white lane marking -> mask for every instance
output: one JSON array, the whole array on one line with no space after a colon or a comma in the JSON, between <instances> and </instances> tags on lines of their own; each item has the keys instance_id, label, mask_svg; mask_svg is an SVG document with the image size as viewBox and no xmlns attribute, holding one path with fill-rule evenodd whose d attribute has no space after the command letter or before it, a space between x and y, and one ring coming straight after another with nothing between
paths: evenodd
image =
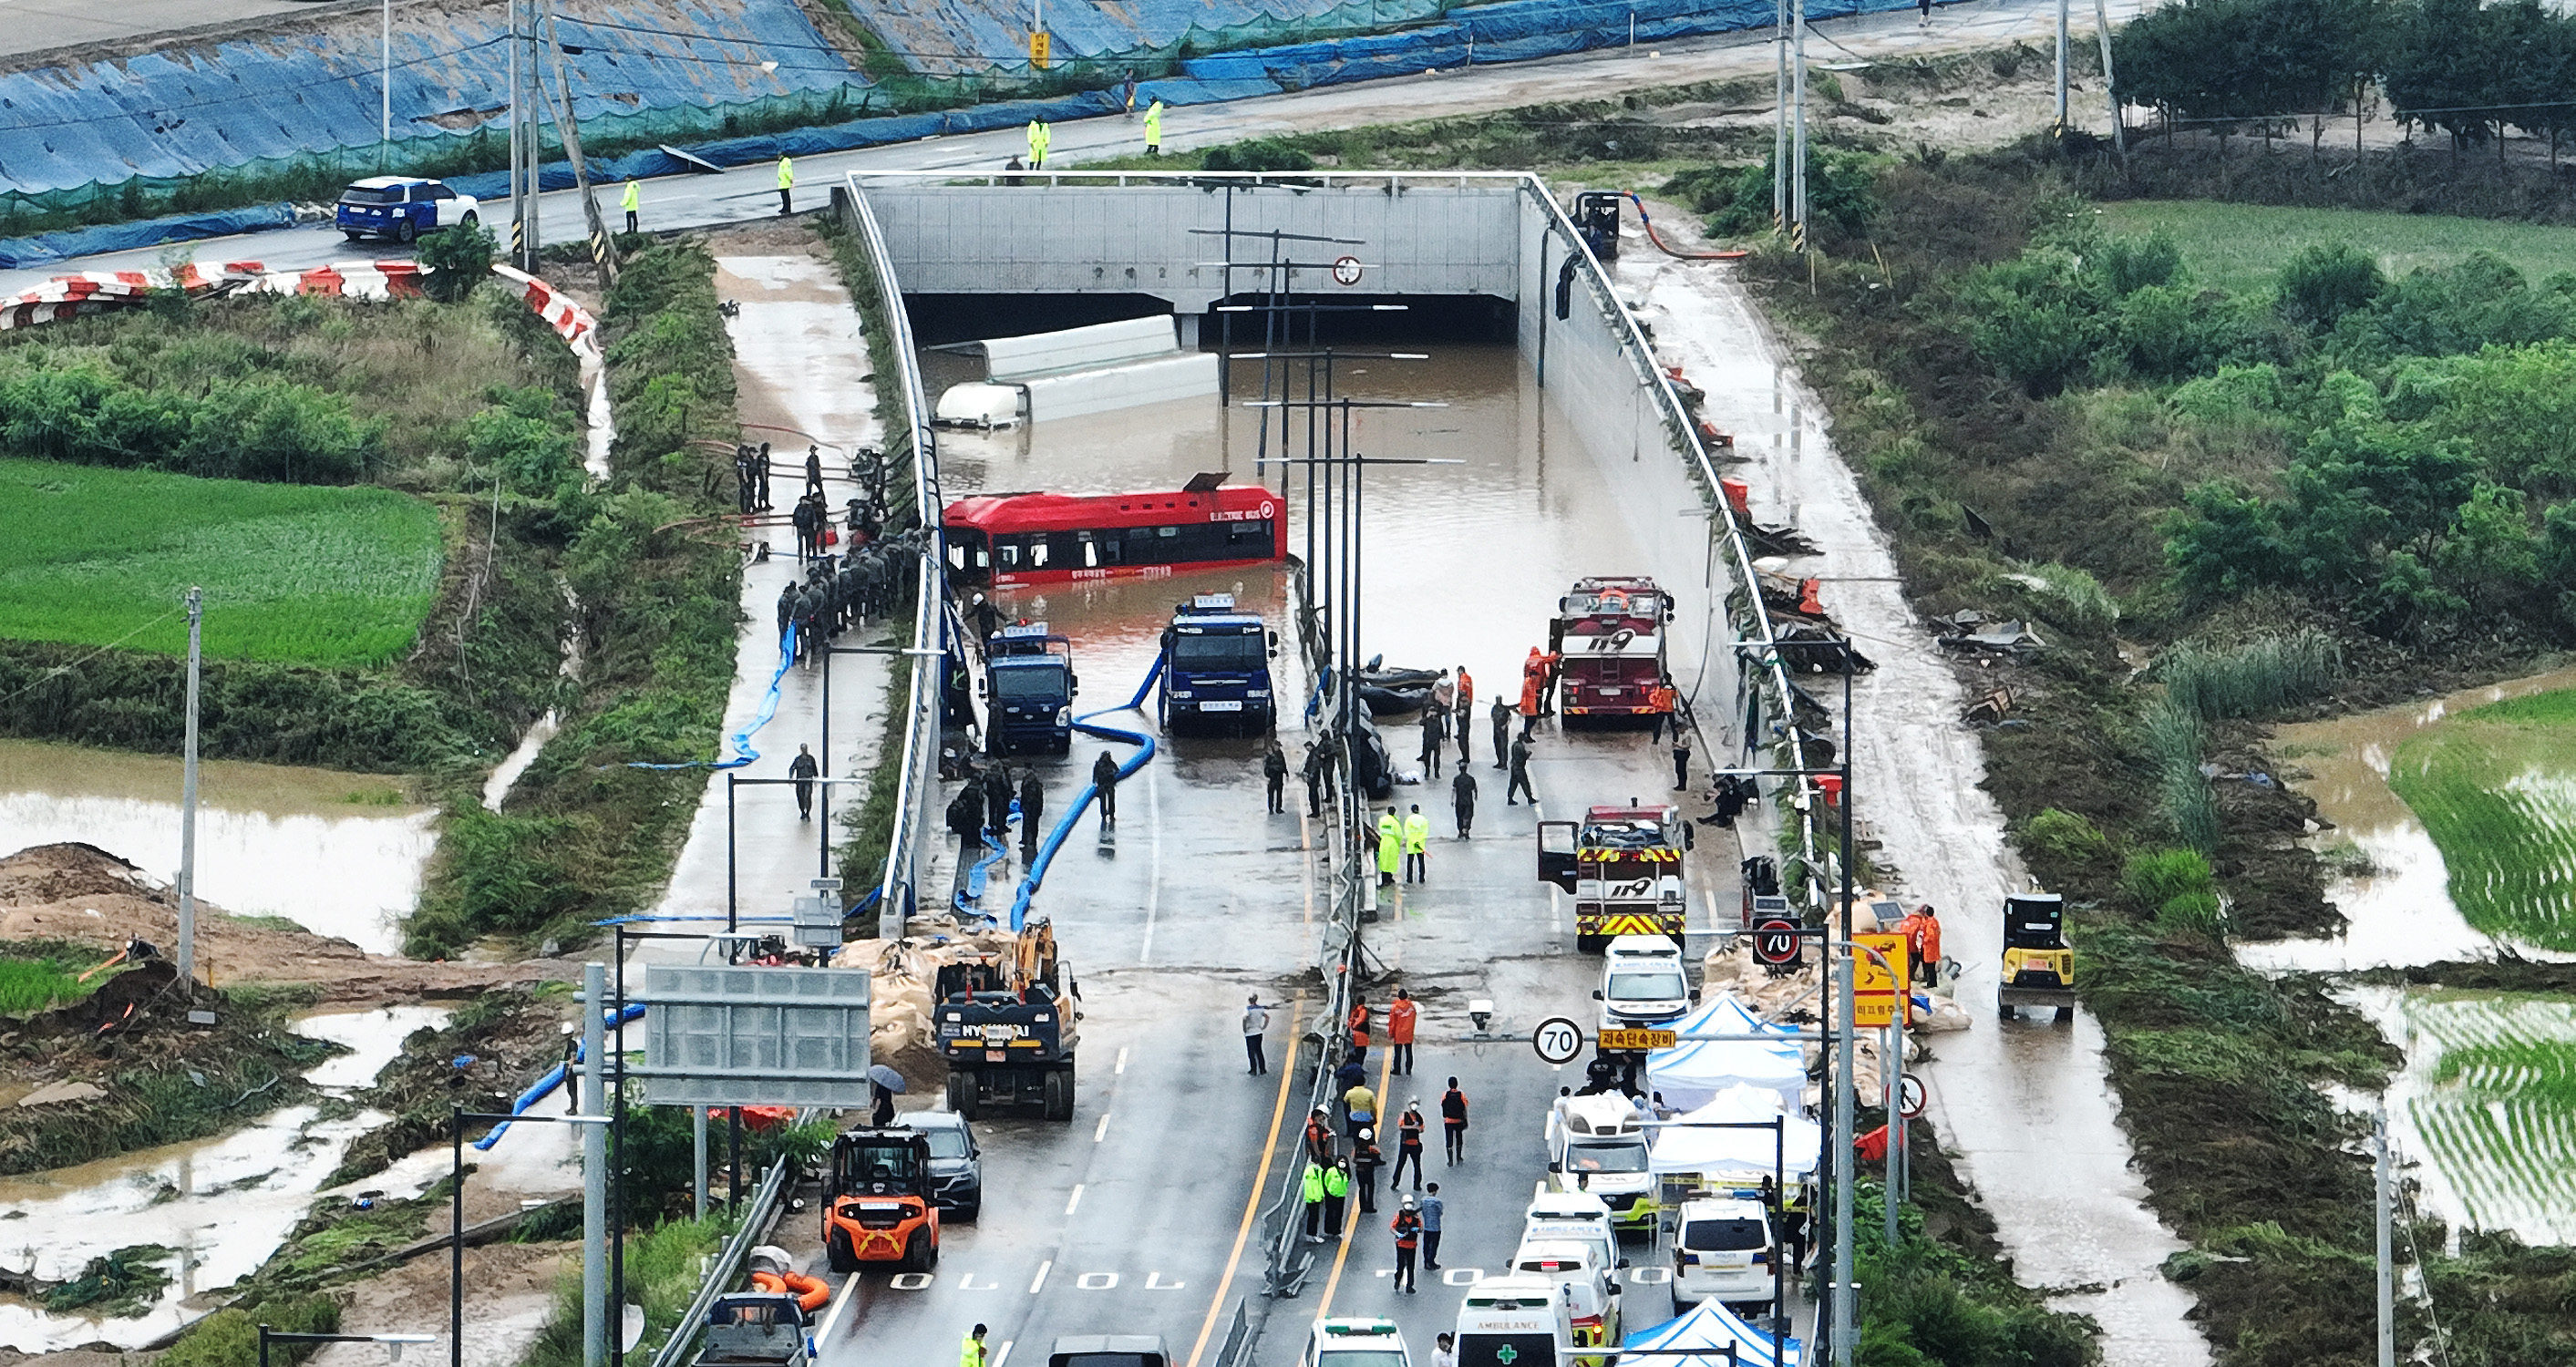
<instances>
[{"instance_id":1,"label":"white lane marking","mask_svg":"<svg viewBox=\"0 0 2576 1367\"><path fill-rule=\"evenodd\" d=\"M1103 1112L1095 1128L1094 1141L1098 1143L1103 1141L1111 1118L1111 1113Z\"/></svg>"},{"instance_id":2,"label":"white lane marking","mask_svg":"<svg viewBox=\"0 0 2576 1367\"><path fill-rule=\"evenodd\" d=\"M1122 1075L1127 1064L1129 1051L1127 1047L1122 1047L1117 1054L1112 1074Z\"/></svg>"},{"instance_id":3,"label":"white lane marking","mask_svg":"<svg viewBox=\"0 0 2576 1367\"><path fill-rule=\"evenodd\" d=\"M1077 1288L1089 1291L1113 1289L1118 1285L1119 1274L1112 1272L1082 1273L1077 1279Z\"/></svg>"},{"instance_id":4,"label":"white lane marking","mask_svg":"<svg viewBox=\"0 0 2576 1367\"><path fill-rule=\"evenodd\" d=\"M1159 781L1149 765L1147 790L1149 811L1149 880L1146 921L1138 960L1140 964L1149 962L1158 919L1161 860L1161 828L1159 816Z\"/></svg>"},{"instance_id":5,"label":"white lane marking","mask_svg":"<svg viewBox=\"0 0 2576 1367\"><path fill-rule=\"evenodd\" d=\"M1083 1184L1076 1184L1072 1189L1065 1212L1069 1216L1075 1213L1083 1194L1085 1188Z\"/></svg>"},{"instance_id":6,"label":"white lane marking","mask_svg":"<svg viewBox=\"0 0 2576 1367\"><path fill-rule=\"evenodd\" d=\"M1006 1340L995 1354L989 1367L1003 1367L1006 1362L1016 1340Z\"/></svg>"},{"instance_id":7,"label":"white lane marking","mask_svg":"<svg viewBox=\"0 0 2576 1367\"><path fill-rule=\"evenodd\" d=\"M1484 1270L1480 1268L1469 1268L1462 1267L1442 1269L1442 1279L1446 1284L1454 1286L1473 1286L1484 1278Z\"/></svg>"},{"instance_id":8,"label":"white lane marking","mask_svg":"<svg viewBox=\"0 0 2576 1367\"><path fill-rule=\"evenodd\" d=\"M1168 1284L1161 1283L1159 1271L1150 1272L1144 1289L1163 1290L1184 1290L1184 1283L1176 1281Z\"/></svg>"},{"instance_id":9,"label":"white lane marking","mask_svg":"<svg viewBox=\"0 0 2576 1367\"><path fill-rule=\"evenodd\" d=\"M1665 1267L1648 1266L1631 1270L1630 1281L1635 1284L1647 1285L1669 1282L1672 1277L1672 1269Z\"/></svg>"},{"instance_id":10,"label":"white lane marking","mask_svg":"<svg viewBox=\"0 0 2576 1367\"><path fill-rule=\"evenodd\" d=\"M962 1274L958 1289L965 1291L975 1291L997 1289L1002 1285L997 1281L981 1286L975 1284L975 1273L970 1271Z\"/></svg>"},{"instance_id":11,"label":"white lane marking","mask_svg":"<svg viewBox=\"0 0 2576 1367\"><path fill-rule=\"evenodd\" d=\"M817 1343L829 1343L851 1299L862 1278L855 1273L847 1276L827 1311L826 1316L816 1335Z\"/></svg>"},{"instance_id":12,"label":"white lane marking","mask_svg":"<svg viewBox=\"0 0 2576 1367\"><path fill-rule=\"evenodd\" d=\"M1043 1261L1030 1286L1029 1294L1036 1295L1040 1292L1052 1266L1051 1260Z\"/></svg>"},{"instance_id":13,"label":"white lane marking","mask_svg":"<svg viewBox=\"0 0 2576 1367\"><path fill-rule=\"evenodd\" d=\"M917 1291L927 1289L935 1279L934 1274L918 1271L897 1274L888 1281L891 1289L906 1291Z\"/></svg>"}]
</instances>

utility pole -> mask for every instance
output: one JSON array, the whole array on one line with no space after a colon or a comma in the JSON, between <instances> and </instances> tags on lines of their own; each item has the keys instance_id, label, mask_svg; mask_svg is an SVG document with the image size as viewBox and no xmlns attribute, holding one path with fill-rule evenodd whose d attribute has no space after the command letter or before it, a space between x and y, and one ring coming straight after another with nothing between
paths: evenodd
<instances>
[{"instance_id":1,"label":"utility pole","mask_svg":"<svg viewBox=\"0 0 2576 1367\"><path fill-rule=\"evenodd\" d=\"M510 36L505 45L508 53L509 93L508 107L510 227L505 258L516 264L522 251L524 210L520 149L521 124L519 67L520 57L517 34L520 0L509 0L507 11Z\"/></svg>"},{"instance_id":2,"label":"utility pole","mask_svg":"<svg viewBox=\"0 0 2576 1367\"><path fill-rule=\"evenodd\" d=\"M1845 948L1841 954L1829 956L1829 965L1840 969L1834 985L1836 1053L1833 1106L1836 1141L1833 1162L1834 1209L1832 1285L1827 1289L1830 1312L1832 1362L1838 1367L1848 1367L1853 1355L1856 1336L1853 1284L1854 1273L1852 1244L1854 1161L1852 1142L1854 1101L1851 1081L1854 1062L1856 950ZM1840 939L1844 946L1851 946L1850 894L1845 891Z\"/></svg>"},{"instance_id":3,"label":"utility pole","mask_svg":"<svg viewBox=\"0 0 2576 1367\"><path fill-rule=\"evenodd\" d=\"M1791 0L1793 11L1792 79L1794 111L1794 166L1792 186L1792 241L1794 249L1804 252L1807 246L1809 201L1807 178L1808 148L1806 125L1806 64L1804 54L1806 27L1805 0Z\"/></svg>"},{"instance_id":4,"label":"utility pole","mask_svg":"<svg viewBox=\"0 0 2576 1367\"><path fill-rule=\"evenodd\" d=\"M2055 39L2055 120L2052 133L2061 139L2067 131L2069 112L2068 90L2069 38L2069 0L2058 0Z\"/></svg>"},{"instance_id":5,"label":"utility pole","mask_svg":"<svg viewBox=\"0 0 2576 1367\"><path fill-rule=\"evenodd\" d=\"M2377 1334L2377 1367L2395 1367L2393 1230L2392 1225L2392 1162L2387 1113L2384 1107L2377 1112L2374 1133Z\"/></svg>"},{"instance_id":6,"label":"utility pole","mask_svg":"<svg viewBox=\"0 0 2576 1367\"><path fill-rule=\"evenodd\" d=\"M591 183L577 134L577 115L569 85L565 56L557 31L555 0L543 0L547 47L551 53L556 82L557 103L554 112L583 203L591 253L605 280L613 286L618 274L613 245Z\"/></svg>"},{"instance_id":7,"label":"utility pole","mask_svg":"<svg viewBox=\"0 0 2576 1367\"><path fill-rule=\"evenodd\" d=\"M2106 0L2094 0L2106 102L2114 133L2115 151L2125 170L2126 142L2121 100L2117 93L2113 64L2111 26L2108 19Z\"/></svg>"},{"instance_id":8,"label":"utility pole","mask_svg":"<svg viewBox=\"0 0 2576 1367\"><path fill-rule=\"evenodd\" d=\"M582 1125L584 1187L583 1298L583 1367L604 1367L610 1355L607 1248L607 1126L595 1123ZM603 1012L607 999L606 966L596 961L585 964L581 1003L584 1056L583 1098L585 1116L606 1115Z\"/></svg>"},{"instance_id":9,"label":"utility pole","mask_svg":"<svg viewBox=\"0 0 2576 1367\"><path fill-rule=\"evenodd\" d=\"M180 980L193 984L195 917L194 874L195 834L198 782L202 599L202 589L192 585L184 600L188 619L189 647L186 685L180 868L178 877L179 909L177 964Z\"/></svg>"},{"instance_id":10,"label":"utility pole","mask_svg":"<svg viewBox=\"0 0 2576 1367\"><path fill-rule=\"evenodd\" d=\"M384 170L384 157L389 150L390 132L390 14L391 0L382 0L381 69L380 149L379 170Z\"/></svg>"},{"instance_id":11,"label":"utility pole","mask_svg":"<svg viewBox=\"0 0 2576 1367\"><path fill-rule=\"evenodd\" d=\"M1788 38L1787 29L1790 0L1775 0L1775 136L1772 162L1773 180L1773 225L1775 233L1787 231L1788 221Z\"/></svg>"}]
</instances>

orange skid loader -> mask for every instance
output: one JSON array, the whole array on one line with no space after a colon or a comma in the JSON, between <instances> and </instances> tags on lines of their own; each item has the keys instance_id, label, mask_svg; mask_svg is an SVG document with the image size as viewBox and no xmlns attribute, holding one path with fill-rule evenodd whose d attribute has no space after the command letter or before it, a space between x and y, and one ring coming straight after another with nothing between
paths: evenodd
<instances>
[{"instance_id":1,"label":"orange skid loader","mask_svg":"<svg viewBox=\"0 0 2576 1367\"><path fill-rule=\"evenodd\" d=\"M894 1265L905 1271L929 1271L938 1263L939 1216L932 1194L929 1139L924 1133L906 1128L854 1129L837 1136L833 1152L830 1188L823 1215L823 1233L830 1269L846 1274L868 1265Z\"/></svg>"}]
</instances>

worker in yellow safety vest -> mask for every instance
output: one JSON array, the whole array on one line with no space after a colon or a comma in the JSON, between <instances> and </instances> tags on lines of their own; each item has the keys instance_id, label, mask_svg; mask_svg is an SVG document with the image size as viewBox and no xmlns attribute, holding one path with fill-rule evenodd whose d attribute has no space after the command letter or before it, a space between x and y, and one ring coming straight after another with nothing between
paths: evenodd
<instances>
[{"instance_id":1,"label":"worker in yellow safety vest","mask_svg":"<svg viewBox=\"0 0 2576 1367\"><path fill-rule=\"evenodd\" d=\"M1027 127L1028 165L1030 169L1041 169L1051 141L1051 128L1041 120L1032 119Z\"/></svg>"},{"instance_id":2,"label":"worker in yellow safety vest","mask_svg":"<svg viewBox=\"0 0 2576 1367\"><path fill-rule=\"evenodd\" d=\"M1402 840L1402 826L1399 818L1393 809L1389 808L1378 821L1379 843L1377 857L1380 887L1394 885L1401 858Z\"/></svg>"},{"instance_id":3,"label":"worker in yellow safety vest","mask_svg":"<svg viewBox=\"0 0 2576 1367\"><path fill-rule=\"evenodd\" d=\"M792 190L794 179L792 159L786 155L782 155L777 164L777 186L780 202L779 214L784 215L792 214Z\"/></svg>"},{"instance_id":4,"label":"worker in yellow safety vest","mask_svg":"<svg viewBox=\"0 0 2576 1367\"><path fill-rule=\"evenodd\" d=\"M1148 157L1159 157L1161 149L1163 103L1157 98L1150 102L1143 120L1145 150Z\"/></svg>"},{"instance_id":5,"label":"worker in yellow safety vest","mask_svg":"<svg viewBox=\"0 0 2576 1367\"><path fill-rule=\"evenodd\" d=\"M622 200L622 206L625 217L625 232L632 234L638 231L640 203L640 187L637 181L630 178L625 184Z\"/></svg>"},{"instance_id":6,"label":"worker in yellow safety vest","mask_svg":"<svg viewBox=\"0 0 2576 1367\"><path fill-rule=\"evenodd\" d=\"M1404 820L1403 827L1405 854L1405 882L1427 882L1427 843L1430 826L1427 817L1423 815L1418 804L1414 804Z\"/></svg>"},{"instance_id":7,"label":"worker in yellow safety vest","mask_svg":"<svg viewBox=\"0 0 2576 1367\"><path fill-rule=\"evenodd\" d=\"M986 1367L988 1359L984 1340L988 1330L986 1325L977 1323L963 1341L960 1359L960 1367Z\"/></svg>"}]
</instances>

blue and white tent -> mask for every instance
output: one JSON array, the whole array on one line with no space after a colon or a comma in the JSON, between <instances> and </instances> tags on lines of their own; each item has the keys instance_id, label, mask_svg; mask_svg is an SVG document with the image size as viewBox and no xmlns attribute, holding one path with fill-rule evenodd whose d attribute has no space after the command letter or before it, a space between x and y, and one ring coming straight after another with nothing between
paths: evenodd
<instances>
[{"instance_id":1,"label":"blue and white tent","mask_svg":"<svg viewBox=\"0 0 2576 1367\"><path fill-rule=\"evenodd\" d=\"M1771 1337L1730 1312L1719 1301L1708 1300L1675 1319L1624 1337L1622 1367L1799 1367L1804 1357L1800 1339L1784 1336L1779 1357L1775 1359ZM1734 1358L1728 1358L1728 1345L1734 1345Z\"/></svg>"},{"instance_id":2,"label":"blue and white tent","mask_svg":"<svg viewBox=\"0 0 2576 1367\"><path fill-rule=\"evenodd\" d=\"M1667 1108L1691 1112L1711 1102L1721 1092L1736 1086L1754 1086L1779 1093L1783 1109L1794 1116L1802 1109L1807 1070L1801 1044L1786 1037L1778 1044L1755 1041L1684 1041L1672 1049L1651 1051L1647 1060L1647 1090L1661 1095ZM1767 1033L1784 1029L1760 1021L1732 995L1722 994L1675 1024L1676 1031L1733 1034Z\"/></svg>"}]
</instances>

